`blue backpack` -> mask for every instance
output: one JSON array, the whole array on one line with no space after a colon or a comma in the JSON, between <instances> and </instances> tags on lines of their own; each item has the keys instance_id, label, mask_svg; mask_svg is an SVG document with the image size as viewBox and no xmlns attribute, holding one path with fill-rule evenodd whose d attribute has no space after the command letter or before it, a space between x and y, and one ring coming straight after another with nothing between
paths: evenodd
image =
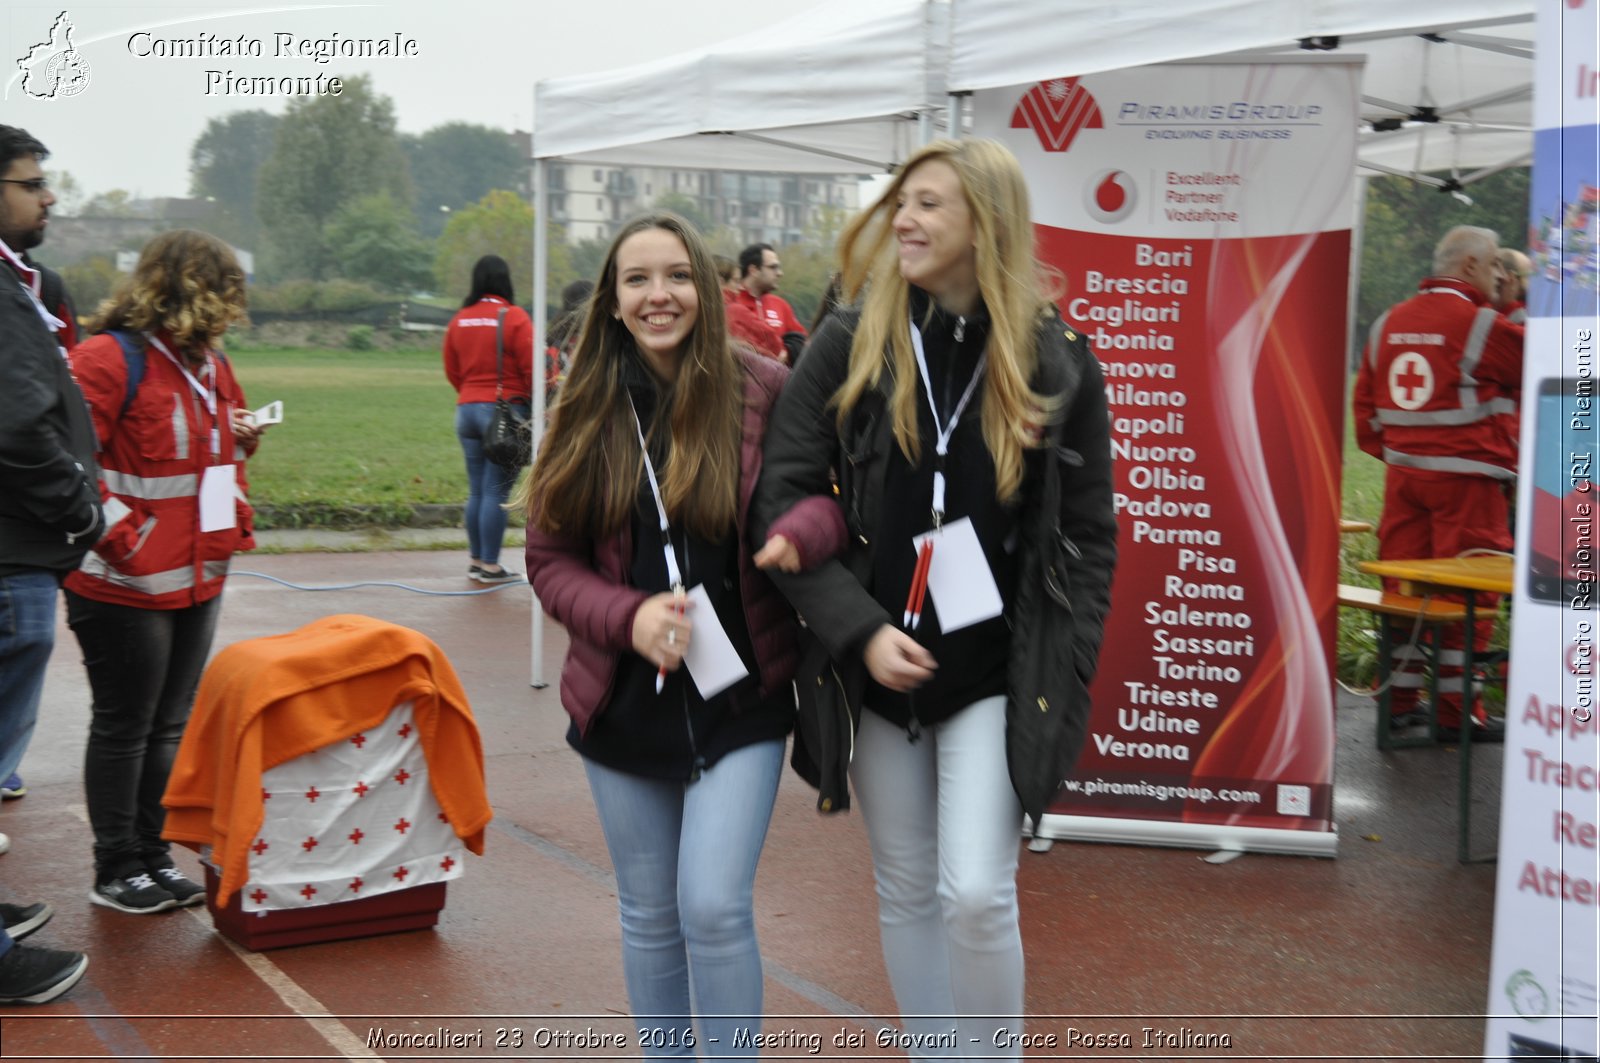
<instances>
[{"instance_id":1,"label":"blue backpack","mask_svg":"<svg viewBox=\"0 0 1600 1063\"><path fill-rule=\"evenodd\" d=\"M112 329L105 332L116 340L122 350L126 367L126 383L125 396L120 413L125 415L144 377L146 369L146 352L142 337L126 330ZM226 356L217 351L217 358L226 366Z\"/></svg>"}]
</instances>

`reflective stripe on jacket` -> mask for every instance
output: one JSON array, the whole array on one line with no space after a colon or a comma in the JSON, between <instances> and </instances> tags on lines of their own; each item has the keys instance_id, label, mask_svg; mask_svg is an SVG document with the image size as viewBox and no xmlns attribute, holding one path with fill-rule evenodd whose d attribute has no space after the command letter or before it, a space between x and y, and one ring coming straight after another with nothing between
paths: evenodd
<instances>
[{"instance_id":1,"label":"reflective stripe on jacket","mask_svg":"<svg viewBox=\"0 0 1600 1063\"><path fill-rule=\"evenodd\" d=\"M216 415L177 367L156 349L146 350L144 374L133 397L127 395L127 359L113 336L97 334L71 351L72 367L90 407L99 444L102 496L117 499L129 509L67 579L65 586L89 599L150 609L179 609L211 599L221 592L233 552L253 548L253 512L246 498L245 450L236 443L231 430L233 411L246 408L244 395L225 359L215 356ZM200 532L199 492L207 467L235 464L235 527ZM220 454L212 453L212 427L218 430Z\"/></svg>"},{"instance_id":2,"label":"reflective stripe on jacket","mask_svg":"<svg viewBox=\"0 0 1600 1063\"><path fill-rule=\"evenodd\" d=\"M1353 404L1358 442L1363 450L1391 465L1444 473L1514 479L1517 462L1518 415L1523 357L1523 330L1496 312L1473 286L1453 278L1427 278L1416 296L1390 309L1374 323L1360 365Z\"/></svg>"}]
</instances>

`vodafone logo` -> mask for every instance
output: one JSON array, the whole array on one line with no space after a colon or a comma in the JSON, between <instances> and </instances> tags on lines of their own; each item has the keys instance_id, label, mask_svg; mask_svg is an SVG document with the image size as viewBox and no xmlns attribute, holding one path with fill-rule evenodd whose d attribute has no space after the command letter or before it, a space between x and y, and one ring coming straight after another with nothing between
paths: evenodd
<instances>
[{"instance_id":1,"label":"vodafone logo","mask_svg":"<svg viewBox=\"0 0 1600 1063\"><path fill-rule=\"evenodd\" d=\"M1109 224L1121 221L1134 211L1138 196L1137 187L1128 172L1118 169L1107 169L1094 174L1086 185L1084 205L1088 214L1100 222Z\"/></svg>"},{"instance_id":2,"label":"vodafone logo","mask_svg":"<svg viewBox=\"0 0 1600 1063\"><path fill-rule=\"evenodd\" d=\"M1066 152L1081 130L1086 128L1103 129L1102 116L1096 100L1074 77L1041 82L1022 96L1013 112L1010 128L1032 128L1046 152Z\"/></svg>"}]
</instances>

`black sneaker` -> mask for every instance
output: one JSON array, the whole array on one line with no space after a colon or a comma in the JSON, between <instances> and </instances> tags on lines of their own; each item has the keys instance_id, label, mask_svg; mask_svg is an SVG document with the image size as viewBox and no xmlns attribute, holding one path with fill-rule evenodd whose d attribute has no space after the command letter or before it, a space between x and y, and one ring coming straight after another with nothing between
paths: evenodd
<instances>
[{"instance_id":1,"label":"black sneaker","mask_svg":"<svg viewBox=\"0 0 1600 1063\"><path fill-rule=\"evenodd\" d=\"M132 914L145 914L166 910L177 906L179 902L172 892L157 884L148 873L141 872L123 877L117 877L95 885L90 892L89 898L94 903Z\"/></svg>"},{"instance_id":2,"label":"black sneaker","mask_svg":"<svg viewBox=\"0 0 1600 1063\"><path fill-rule=\"evenodd\" d=\"M88 965L88 958L83 953L14 945L0 959L0 1004L40 1004L48 1002L66 993L82 978Z\"/></svg>"},{"instance_id":3,"label":"black sneaker","mask_svg":"<svg viewBox=\"0 0 1600 1063\"><path fill-rule=\"evenodd\" d=\"M203 903L206 893L206 888L185 876L179 869L172 865L160 866L147 863L146 867L151 878L161 887L173 895L176 900L176 906L190 906Z\"/></svg>"},{"instance_id":4,"label":"black sneaker","mask_svg":"<svg viewBox=\"0 0 1600 1063\"><path fill-rule=\"evenodd\" d=\"M38 903L26 906L0 903L0 919L3 923L5 931L14 942L19 941L47 923L53 915L53 909L47 903Z\"/></svg>"},{"instance_id":5,"label":"black sneaker","mask_svg":"<svg viewBox=\"0 0 1600 1063\"><path fill-rule=\"evenodd\" d=\"M519 583L525 581L522 574L498 566L494 569L482 566L477 573L471 575L470 578L480 583L489 584Z\"/></svg>"}]
</instances>

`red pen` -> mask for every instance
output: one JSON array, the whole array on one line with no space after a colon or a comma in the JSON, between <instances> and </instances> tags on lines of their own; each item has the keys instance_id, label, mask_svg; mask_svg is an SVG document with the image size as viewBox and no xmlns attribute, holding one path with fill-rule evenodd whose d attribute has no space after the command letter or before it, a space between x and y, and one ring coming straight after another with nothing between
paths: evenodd
<instances>
[{"instance_id":1,"label":"red pen","mask_svg":"<svg viewBox=\"0 0 1600 1063\"><path fill-rule=\"evenodd\" d=\"M684 614L685 608L684 604L685 600L684 590L681 584L675 584L674 589L675 600L674 605L674 617L681 619ZM658 667L655 688L658 695L662 692L667 674L667 669L664 662ZM675 642L675 628L669 635L669 642Z\"/></svg>"},{"instance_id":2,"label":"red pen","mask_svg":"<svg viewBox=\"0 0 1600 1063\"><path fill-rule=\"evenodd\" d=\"M926 595L928 574L931 563L933 545L931 537L924 540L920 547L908 599L906 615L902 625L911 630L916 630Z\"/></svg>"},{"instance_id":3,"label":"red pen","mask_svg":"<svg viewBox=\"0 0 1600 1063\"><path fill-rule=\"evenodd\" d=\"M916 631L919 626L928 589L928 582L934 545L932 537L924 541L924 561L922 567L922 576L912 617L911 630Z\"/></svg>"}]
</instances>

